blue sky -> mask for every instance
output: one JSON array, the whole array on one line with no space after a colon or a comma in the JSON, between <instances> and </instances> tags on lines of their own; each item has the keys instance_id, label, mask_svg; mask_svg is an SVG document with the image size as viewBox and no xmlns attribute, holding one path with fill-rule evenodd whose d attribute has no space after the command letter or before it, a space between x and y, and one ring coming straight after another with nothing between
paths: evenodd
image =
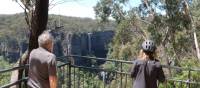
<instances>
[{"instance_id":1,"label":"blue sky","mask_svg":"<svg viewBox=\"0 0 200 88\"><path fill-rule=\"evenodd\" d=\"M68 16L81 17L95 18L95 11L94 13L93 8L99 0L63 0L66 1L65 3L56 5L56 6L51 9L50 8L49 14L55 14ZM0 7L0 14L13 14L23 12L23 9L16 3L12 0L1 0ZM137 6L140 2L142 0L130 0L130 1L131 2L127 3L127 8ZM60 0L54 0L53 3L57 2L58 1L62 1Z\"/></svg>"}]
</instances>

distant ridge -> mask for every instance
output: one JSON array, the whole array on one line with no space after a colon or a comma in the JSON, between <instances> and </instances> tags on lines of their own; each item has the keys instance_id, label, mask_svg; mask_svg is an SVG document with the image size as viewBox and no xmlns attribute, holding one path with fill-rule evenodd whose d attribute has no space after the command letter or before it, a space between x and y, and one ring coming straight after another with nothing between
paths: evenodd
<instances>
[{"instance_id":1,"label":"distant ridge","mask_svg":"<svg viewBox=\"0 0 200 88\"><path fill-rule=\"evenodd\" d=\"M87 32L98 31L113 30L115 29L115 25L114 22L110 22L103 26L101 25L103 24L99 24L98 21L90 18L82 18L76 17L64 16L60 15L50 14L49 17L48 24L48 28L52 29L55 28L55 21L57 26L59 26L59 22L61 27L62 26L64 27L61 30L64 32L80 33ZM24 34L28 32L27 28L28 29L27 25L25 21L24 14L22 13L19 13L15 14L8 15L4 14L0 14L0 40L3 40L1 39L6 37L5 36L9 37L22 38L26 36L26 34Z\"/></svg>"}]
</instances>

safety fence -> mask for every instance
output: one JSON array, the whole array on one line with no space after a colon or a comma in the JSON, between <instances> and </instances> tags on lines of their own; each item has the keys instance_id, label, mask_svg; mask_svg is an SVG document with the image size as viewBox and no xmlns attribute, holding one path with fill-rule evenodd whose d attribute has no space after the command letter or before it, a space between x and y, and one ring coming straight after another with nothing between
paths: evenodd
<instances>
[{"instance_id":1,"label":"safety fence","mask_svg":"<svg viewBox=\"0 0 200 88\"><path fill-rule=\"evenodd\" d=\"M58 69L61 74L59 74L60 79L59 84L59 88L108 88L132 88L132 85L134 80L130 76L130 69L132 65L133 61L116 60L110 59L92 57L84 56L70 55L72 56L66 56L61 58L70 60L68 64L62 66ZM162 66L164 70L170 69L172 75L169 77L167 77L166 83L160 84L158 84L160 88L200 88L200 82L196 80L200 80L200 78L193 76L195 74L200 74L200 69L186 68L179 67L175 66L171 66L163 65ZM74 61L75 58L87 60L88 58L91 62L98 61L103 61L105 62L104 66L98 66L94 65L86 66L75 65L73 61ZM177 74L181 75L184 73L183 77L181 78L176 76Z\"/></svg>"},{"instance_id":2,"label":"safety fence","mask_svg":"<svg viewBox=\"0 0 200 88\"><path fill-rule=\"evenodd\" d=\"M66 56L60 57L57 59L58 67L57 72L58 70L58 88L132 88L132 85L134 80L130 76L130 69L132 65L133 61L129 61L117 60L101 58L92 57L84 56L70 55L72 56ZM198 77L192 75L195 74L200 74L200 69L186 68L171 66L162 65L164 70L169 69L171 70L172 74L169 78L168 76L167 79L166 83L160 84L158 84L160 88L200 88L200 85ZM0 88L9 88L10 86L17 85L17 84L25 82L27 79L27 77L23 77L25 78L19 80L15 82L9 83L4 85L0 85ZM23 66L15 67L8 69L0 70L0 75L4 73L9 72L20 69L24 69L28 67L28 65ZM84 65L80 65L74 64L74 59L78 59L76 58L81 59L88 60L91 64L86 66ZM97 61L104 62L103 66L101 65L96 64L95 62L99 62ZM182 74L184 73L183 77L181 78L176 77L177 74Z\"/></svg>"}]
</instances>

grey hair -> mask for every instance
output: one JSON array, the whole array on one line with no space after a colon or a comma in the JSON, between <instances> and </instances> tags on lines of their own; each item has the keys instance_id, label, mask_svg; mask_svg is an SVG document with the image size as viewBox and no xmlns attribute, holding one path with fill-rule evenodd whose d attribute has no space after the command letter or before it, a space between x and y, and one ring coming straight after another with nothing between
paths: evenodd
<instances>
[{"instance_id":1,"label":"grey hair","mask_svg":"<svg viewBox=\"0 0 200 88\"><path fill-rule=\"evenodd\" d=\"M48 32L50 31L44 31L38 38L38 43L40 47L44 47L46 45L51 41L53 42L53 36Z\"/></svg>"}]
</instances>

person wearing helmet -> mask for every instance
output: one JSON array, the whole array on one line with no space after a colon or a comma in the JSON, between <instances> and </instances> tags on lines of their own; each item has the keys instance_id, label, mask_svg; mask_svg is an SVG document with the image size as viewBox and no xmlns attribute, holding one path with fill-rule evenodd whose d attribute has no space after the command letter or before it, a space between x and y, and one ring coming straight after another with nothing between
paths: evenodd
<instances>
[{"instance_id":1,"label":"person wearing helmet","mask_svg":"<svg viewBox=\"0 0 200 88\"><path fill-rule=\"evenodd\" d=\"M150 40L146 40L141 44L142 48L139 54L138 59L137 58L134 62L133 60L133 65L131 71L131 77L135 79L134 81L133 88L158 88L157 81L158 80L160 82L165 82L165 76L160 63L155 57L156 46L154 41Z\"/></svg>"}]
</instances>

